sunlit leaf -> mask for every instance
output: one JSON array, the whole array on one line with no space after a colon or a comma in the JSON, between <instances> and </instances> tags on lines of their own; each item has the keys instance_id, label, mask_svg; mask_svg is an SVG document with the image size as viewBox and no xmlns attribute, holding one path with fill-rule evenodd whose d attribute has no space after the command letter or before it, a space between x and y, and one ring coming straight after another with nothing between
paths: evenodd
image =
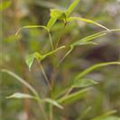
<instances>
[{"instance_id":1,"label":"sunlit leaf","mask_svg":"<svg viewBox=\"0 0 120 120\"><path fill-rule=\"evenodd\" d=\"M28 94L22 93L21 93L17 92L19 93L14 93L14 94L7 97L6 96L7 99L14 98L20 99L27 98L36 98L33 96Z\"/></svg>"},{"instance_id":2,"label":"sunlit leaf","mask_svg":"<svg viewBox=\"0 0 120 120\"><path fill-rule=\"evenodd\" d=\"M62 58L59 63L58 65L61 63L62 63L63 60L72 52L75 46L80 46L80 45L97 45L97 43L92 41L92 40L95 40L96 38L102 37L102 36L106 35L107 33L111 33L111 32L119 32L120 31L120 29L110 29L111 32L108 31L108 30L102 31L102 32L99 32L83 38L77 41L72 43L72 44L69 45L70 48L68 51ZM91 41L92 41L92 42Z\"/></svg>"},{"instance_id":3,"label":"sunlit leaf","mask_svg":"<svg viewBox=\"0 0 120 120\"><path fill-rule=\"evenodd\" d=\"M81 99L82 98L83 98L86 93L86 92L90 90L90 88L86 88L88 89L85 89L78 91L74 93L72 93L63 97L58 100L58 103L62 104L60 103L69 104Z\"/></svg>"},{"instance_id":4,"label":"sunlit leaf","mask_svg":"<svg viewBox=\"0 0 120 120\"><path fill-rule=\"evenodd\" d=\"M72 42L72 46L82 45L91 44L97 44L94 42L90 42L95 39L103 36L107 34L108 33L96 33L94 34L93 34L89 36L83 38L73 43Z\"/></svg>"},{"instance_id":5,"label":"sunlit leaf","mask_svg":"<svg viewBox=\"0 0 120 120\"><path fill-rule=\"evenodd\" d=\"M30 70L33 63L35 59L39 61L41 61L50 55L54 54L56 52L59 50L60 50L66 47L64 46L62 46L54 50L43 55L37 52L35 52L31 54L26 57L26 63L29 69Z\"/></svg>"},{"instance_id":6,"label":"sunlit leaf","mask_svg":"<svg viewBox=\"0 0 120 120\"><path fill-rule=\"evenodd\" d=\"M91 45L89 44L94 45L98 44L94 42L90 42L95 39L103 36L107 34L106 32L98 32L100 33L96 33L89 36L83 38L77 41L72 43L71 45L70 43L70 49L68 51L60 61L58 65L71 53L75 46L86 45Z\"/></svg>"},{"instance_id":7,"label":"sunlit leaf","mask_svg":"<svg viewBox=\"0 0 120 120\"><path fill-rule=\"evenodd\" d=\"M43 59L43 57L40 53L36 52L32 54L31 54L26 57L26 63L29 68L30 71L32 65L34 61L34 59L41 60Z\"/></svg>"},{"instance_id":8,"label":"sunlit leaf","mask_svg":"<svg viewBox=\"0 0 120 120\"><path fill-rule=\"evenodd\" d=\"M99 63L92 66L86 69L82 72L81 72L77 75L75 79L77 80L83 77L89 73L90 72L94 71L95 69L99 69L98 68L107 66L112 65L120 65L120 62L118 61L114 61L116 62L111 62Z\"/></svg>"},{"instance_id":9,"label":"sunlit leaf","mask_svg":"<svg viewBox=\"0 0 120 120\"><path fill-rule=\"evenodd\" d=\"M94 81L96 80L85 78L81 78L83 79L78 79L74 81L73 86L76 87L83 88L84 87L88 87L89 86L98 84L98 82Z\"/></svg>"},{"instance_id":10,"label":"sunlit leaf","mask_svg":"<svg viewBox=\"0 0 120 120\"><path fill-rule=\"evenodd\" d=\"M56 20L60 20L65 21L66 17L65 12L61 10L53 9L51 9L50 12L50 17L56 19Z\"/></svg>"},{"instance_id":11,"label":"sunlit leaf","mask_svg":"<svg viewBox=\"0 0 120 120\"><path fill-rule=\"evenodd\" d=\"M66 12L66 14L68 17L71 13L73 11L80 1L81 0L74 0L74 1L69 7Z\"/></svg>"},{"instance_id":12,"label":"sunlit leaf","mask_svg":"<svg viewBox=\"0 0 120 120\"><path fill-rule=\"evenodd\" d=\"M44 101L49 103L61 109L63 109L63 107L55 100L49 98L45 98L47 99L44 99Z\"/></svg>"},{"instance_id":13,"label":"sunlit leaf","mask_svg":"<svg viewBox=\"0 0 120 120\"><path fill-rule=\"evenodd\" d=\"M51 17L47 24L47 28L50 30L55 23L57 19L53 17Z\"/></svg>"},{"instance_id":14,"label":"sunlit leaf","mask_svg":"<svg viewBox=\"0 0 120 120\"><path fill-rule=\"evenodd\" d=\"M68 20L68 22L70 22L74 20L76 20L88 23L94 24L98 26L107 30L108 31L110 31L108 28L92 20L84 18L78 17L69 17Z\"/></svg>"},{"instance_id":15,"label":"sunlit leaf","mask_svg":"<svg viewBox=\"0 0 120 120\"><path fill-rule=\"evenodd\" d=\"M11 2L10 0L7 1L1 1L0 6L0 11L2 11L8 8L9 6L10 8Z\"/></svg>"},{"instance_id":16,"label":"sunlit leaf","mask_svg":"<svg viewBox=\"0 0 120 120\"><path fill-rule=\"evenodd\" d=\"M62 10L52 9L50 11L50 16L53 18L57 18L57 19L61 17L64 12Z\"/></svg>"}]
</instances>

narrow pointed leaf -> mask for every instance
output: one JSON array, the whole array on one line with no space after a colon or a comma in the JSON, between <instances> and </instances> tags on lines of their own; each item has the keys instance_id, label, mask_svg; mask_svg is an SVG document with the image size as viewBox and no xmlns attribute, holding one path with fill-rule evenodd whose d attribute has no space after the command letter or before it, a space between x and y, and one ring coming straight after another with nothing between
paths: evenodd
<instances>
[{"instance_id":1,"label":"narrow pointed leaf","mask_svg":"<svg viewBox=\"0 0 120 120\"><path fill-rule=\"evenodd\" d=\"M89 87L89 86L98 84L98 82L94 81L96 80L85 78L80 78L82 79L78 79L74 81L73 86L77 88Z\"/></svg>"},{"instance_id":2,"label":"narrow pointed leaf","mask_svg":"<svg viewBox=\"0 0 120 120\"><path fill-rule=\"evenodd\" d=\"M69 104L74 102L75 101L79 100L84 97L85 93L89 91L90 89L91 88L86 88L88 89L85 89L78 91L74 93L72 93L59 99L58 102L58 103L63 104L61 103L65 104Z\"/></svg>"},{"instance_id":3,"label":"narrow pointed leaf","mask_svg":"<svg viewBox=\"0 0 120 120\"><path fill-rule=\"evenodd\" d=\"M81 0L74 0L74 1L68 8L66 12L66 14L68 17L71 13L73 11L80 1Z\"/></svg>"},{"instance_id":4,"label":"narrow pointed leaf","mask_svg":"<svg viewBox=\"0 0 120 120\"><path fill-rule=\"evenodd\" d=\"M76 20L88 23L94 24L98 26L107 30L108 31L110 31L108 28L96 22L89 19L77 17L70 17L69 19L68 17L68 22L75 20Z\"/></svg>"},{"instance_id":5,"label":"narrow pointed leaf","mask_svg":"<svg viewBox=\"0 0 120 120\"><path fill-rule=\"evenodd\" d=\"M36 52L32 54L31 54L26 57L26 63L30 71L31 69L31 67L34 61L34 59L40 60L44 59L43 58L42 54L41 56L40 53Z\"/></svg>"},{"instance_id":6,"label":"narrow pointed leaf","mask_svg":"<svg viewBox=\"0 0 120 120\"><path fill-rule=\"evenodd\" d=\"M32 66L32 65L35 59L39 61L41 61L50 55L51 55L64 48L66 47L64 46L62 46L58 48L57 49L47 53L43 55L39 54L41 53L36 52L31 54L26 57L26 63L30 71Z\"/></svg>"},{"instance_id":7,"label":"narrow pointed leaf","mask_svg":"<svg viewBox=\"0 0 120 120\"><path fill-rule=\"evenodd\" d=\"M51 17L47 24L47 28L50 30L55 23L57 19L53 17Z\"/></svg>"},{"instance_id":8,"label":"narrow pointed leaf","mask_svg":"<svg viewBox=\"0 0 120 120\"><path fill-rule=\"evenodd\" d=\"M89 73L90 72L94 71L95 69L99 69L98 68L107 66L112 65L120 65L120 61L117 61L113 62L109 62L96 64L90 67L77 75L75 79L77 80L83 77Z\"/></svg>"},{"instance_id":9,"label":"narrow pointed leaf","mask_svg":"<svg viewBox=\"0 0 120 120\"><path fill-rule=\"evenodd\" d=\"M7 97L6 96L7 99L14 98L20 99L27 98L36 98L33 96L28 94L22 93L21 93L17 92L19 93L14 93L14 94Z\"/></svg>"},{"instance_id":10,"label":"narrow pointed leaf","mask_svg":"<svg viewBox=\"0 0 120 120\"><path fill-rule=\"evenodd\" d=\"M101 33L96 33L89 36L83 38L73 43L72 42L72 46L82 45L87 44L97 44L94 42L89 42L95 39L103 36L107 34L108 33L103 33L99 32Z\"/></svg>"},{"instance_id":11,"label":"narrow pointed leaf","mask_svg":"<svg viewBox=\"0 0 120 120\"><path fill-rule=\"evenodd\" d=\"M47 99L44 99L44 101L49 103L61 109L63 109L63 107L55 100L49 98L45 98Z\"/></svg>"},{"instance_id":12,"label":"narrow pointed leaf","mask_svg":"<svg viewBox=\"0 0 120 120\"><path fill-rule=\"evenodd\" d=\"M84 45L89 45L87 44L95 45L98 43L94 42L90 42L95 39L103 36L107 34L107 33L111 33L107 30L104 31L100 32L99 32L91 35L83 38L77 41L72 43L71 45L70 43L70 47L69 45L70 49L68 51L63 57L60 61L58 65L61 63L62 63L63 60L71 53L75 46ZM114 32L119 32L120 30L120 29L112 29L109 31Z\"/></svg>"}]
</instances>

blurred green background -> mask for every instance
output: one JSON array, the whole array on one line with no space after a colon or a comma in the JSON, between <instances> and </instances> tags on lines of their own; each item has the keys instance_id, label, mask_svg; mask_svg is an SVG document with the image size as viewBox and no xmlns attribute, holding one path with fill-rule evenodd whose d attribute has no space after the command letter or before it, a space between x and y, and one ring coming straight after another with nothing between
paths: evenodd
<instances>
[{"instance_id":1,"label":"blurred green background","mask_svg":"<svg viewBox=\"0 0 120 120\"><path fill-rule=\"evenodd\" d=\"M0 11L1 17L0 27L2 31L0 35L0 68L4 68L12 71L19 75L23 78L27 80L44 98L48 93L46 83L44 82L43 77L36 63L33 66L31 71L29 71L25 63L25 57L26 55L36 51L40 51L42 53L46 53L50 47L47 33L43 30L37 29L26 29L22 30L18 36L15 36L16 31L22 26L31 25L45 25L49 19L49 8L60 8L64 9L68 7L73 0L9 0L7 4L6 3L6 8ZM113 109L118 111L113 116L120 116L120 66L110 66L108 67L102 68L88 75L88 77L92 78L100 82L100 84L92 88L92 90L86 94L84 98L81 100L69 105L66 105L64 110L60 111L56 111L56 120L80 120L81 112L85 109L91 107L91 109L87 115L85 116L83 120L89 120L105 112ZM71 80L72 77L76 75L76 73L83 70L96 63L102 62L115 61L119 61L120 49L120 32L114 32L107 35L96 40L99 45L88 45L75 48L75 49L61 64L57 71L56 84L55 88L54 88L56 92L66 87ZM27 88L19 83L15 79L10 76L6 74L2 74L2 78L0 80L0 104L0 120L40 120L41 113L39 110L39 108L35 102L31 100L19 100L13 99L7 100L6 97L16 92L29 92ZM82 0L76 8L72 15L75 16L80 16L94 20L109 28L109 29L120 28L120 0ZM52 33L54 42L63 34L63 36L60 44L62 45L79 39L97 32L102 31L102 29L94 25L81 22L77 22L69 24L64 30L60 22L52 29ZM50 57L43 62L43 64L48 77L51 77L51 74L53 71L51 64L52 58ZM65 53L65 51L61 51L58 56L60 59ZM7 0L3 0L4 3ZM60 118L57 116L61 116ZM115 120L115 118L111 119Z\"/></svg>"}]
</instances>

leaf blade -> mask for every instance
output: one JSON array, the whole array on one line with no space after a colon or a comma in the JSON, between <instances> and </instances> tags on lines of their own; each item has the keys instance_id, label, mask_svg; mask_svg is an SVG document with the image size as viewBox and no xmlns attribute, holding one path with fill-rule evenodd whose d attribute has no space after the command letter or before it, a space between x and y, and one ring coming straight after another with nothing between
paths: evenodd
<instances>
[{"instance_id":1,"label":"leaf blade","mask_svg":"<svg viewBox=\"0 0 120 120\"><path fill-rule=\"evenodd\" d=\"M52 17L51 17L47 24L48 31L49 30L50 30L55 23L57 19Z\"/></svg>"},{"instance_id":2,"label":"leaf blade","mask_svg":"<svg viewBox=\"0 0 120 120\"><path fill-rule=\"evenodd\" d=\"M66 15L69 16L78 4L80 1L81 0L74 0L74 1L68 8L66 12Z\"/></svg>"},{"instance_id":3,"label":"leaf blade","mask_svg":"<svg viewBox=\"0 0 120 120\"><path fill-rule=\"evenodd\" d=\"M45 98L47 99L44 99L44 101L49 103L61 109L63 109L63 107L55 100L49 98Z\"/></svg>"},{"instance_id":4,"label":"leaf blade","mask_svg":"<svg viewBox=\"0 0 120 120\"><path fill-rule=\"evenodd\" d=\"M82 88L87 87L98 84L98 82L92 79L86 78L81 78L83 79L78 79L74 81L73 86L76 88Z\"/></svg>"},{"instance_id":5,"label":"leaf blade","mask_svg":"<svg viewBox=\"0 0 120 120\"><path fill-rule=\"evenodd\" d=\"M120 61L117 61L113 62L109 62L96 64L86 69L77 75L75 79L77 79L75 80L79 79L83 77L90 72L91 72L96 69L98 68L107 66L112 65L120 65Z\"/></svg>"},{"instance_id":6,"label":"leaf blade","mask_svg":"<svg viewBox=\"0 0 120 120\"><path fill-rule=\"evenodd\" d=\"M62 104L63 103L70 104L70 103L82 98L85 94L87 92L91 89L90 88L86 88L86 89L81 90L77 92L70 94L64 97L59 99L58 102L58 103Z\"/></svg>"},{"instance_id":7,"label":"leaf blade","mask_svg":"<svg viewBox=\"0 0 120 120\"><path fill-rule=\"evenodd\" d=\"M35 97L31 95L23 93L18 92L16 93L15 93L5 98L9 99L13 98L20 99L29 98L33 98L34 100Z\"/></svg>"},{"instance_id":8,"label":"leaf blade","mask_svg":"<svg viewBox=\"0 0 120 120\"><path fill-rule=\"evenodd\" d=\"M36 52L35 52L31 54L26 56L26 63L30 71L32 66L32 65L35 59L40 60L44 59L43 58L43 57L40 53Z\"/></svg>"},{"instance_id":9,"label":"leaf blade","mask_svg":"<svg viewBox=\"0 0 120 120\"><path fill-rule=\"evenodd\" d=\"M77 20L88 23L94 24L102 28L103 28L108 31L111 32L110 29L109 29L106 27L92 20L84 18L78 17L69 17L68 20L68 22L75 20Z\"/></svg>"}]
</instances>

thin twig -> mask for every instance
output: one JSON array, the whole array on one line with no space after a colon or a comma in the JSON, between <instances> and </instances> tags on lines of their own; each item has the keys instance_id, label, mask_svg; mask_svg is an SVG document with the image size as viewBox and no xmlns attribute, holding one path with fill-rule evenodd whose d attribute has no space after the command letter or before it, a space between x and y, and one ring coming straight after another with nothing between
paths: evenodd
<instances>
[{"instance_id":1,"label":"thin twig","mask_svg":"<svg viewBox=\"0 0 120 120\"><path fill-rule=\"evenodd\" d=\"M62 33L58 41L57 40L56 48L57 48L59 44L61 39L62 39L65 27L66 27L67 23L64 23L63 30L62 28Z\"/></svg>"},{"instance_id":2,"label":"thin twig","mask_svg":"<svg viewBox=\"0 0 120 120\"><path fill-rule=\"evenodd\" d=\"M47 76L41 63L38 61L38 64L40 68L45 79L50 90L52 90L52 88L50 84L49 80Z\"/></svg>"}]
</instances>

